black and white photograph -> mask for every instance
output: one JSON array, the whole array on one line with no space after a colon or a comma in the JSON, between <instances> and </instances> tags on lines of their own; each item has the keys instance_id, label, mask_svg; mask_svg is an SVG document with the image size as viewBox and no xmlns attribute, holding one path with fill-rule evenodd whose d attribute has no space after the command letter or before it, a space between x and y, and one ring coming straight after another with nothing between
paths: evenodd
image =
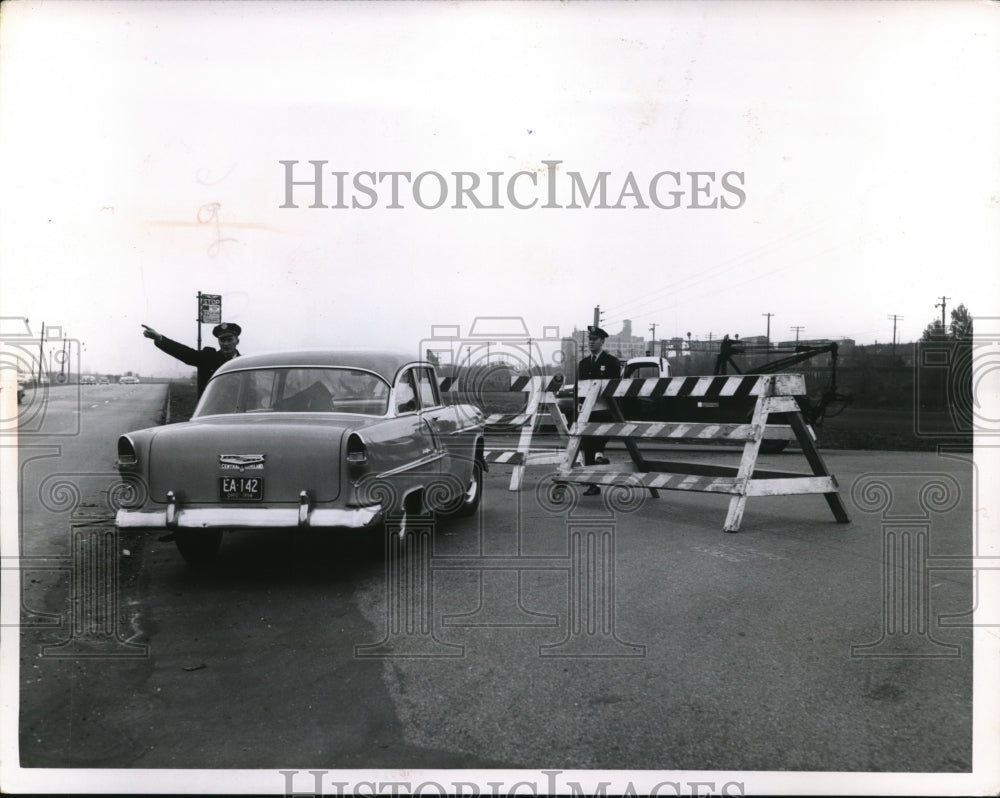
<instances>
[{"instance_id":1,"label":"black and white photograph","mask_svg":"<svg viewBox=\"0 0 1000 798\"><path fill-rule=\"evenodd\" d=\"M1000 505L1000 2L508 0L304 0L9 0L0 9L0 789L9 794L256 794L286 796L995 795L1000 791Z\"/></svg>"}]
</instances>

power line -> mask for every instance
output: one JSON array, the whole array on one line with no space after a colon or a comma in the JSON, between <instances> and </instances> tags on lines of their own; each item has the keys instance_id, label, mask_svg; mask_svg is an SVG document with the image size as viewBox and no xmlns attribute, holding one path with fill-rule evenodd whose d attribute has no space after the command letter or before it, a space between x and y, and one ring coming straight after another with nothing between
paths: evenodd
<instances>
[{"instance_id":1,"label":"power line","mask_svg":"<svg viewBox=\"0 0 1000 798\"><path fill-rule=\"evenodd\" d=\"M625 313L635 314L638 309L628 310L629 306L639 302L640 306L656 299L662 294L669 291L676 292L695 286L739 267L746 261L763 255L782 244L787 240L810 236L816 229L823 226L826 220L821 220L797 232L792 232L757 247L749 251L724 260L706 270L701 270L697 273L673 282L660 289L642 294L623 302L615 307L616 314Z\"/></svg>"},{"instance_id":2,"label":"power line","mask_svg":"<svg viewBox=\"0 0 1000 798\"><path fill-rule=\"evenodd\" d=\"M698 300L723 292L731 292L736 289L764 278L777 274L786 270L789 266L781 266L768 272L755 275L737 283L725 283L713 289L701 292L685 299L685 304L690 304ZM804 259L800 259L796 266L802 266L842 247L842 244L834 243L820 251L816 252ZM661 306L644 312L650 314L659 313L667 309ZM610 318L616 322L619 318L614 315ZM675 309L679 303L675 301L674 305ZM630 314L633 318L637 313ZM703 279L696 282L704 282ZM620 318L625 319L624 314Z\"/></svg>"}]
</instances>

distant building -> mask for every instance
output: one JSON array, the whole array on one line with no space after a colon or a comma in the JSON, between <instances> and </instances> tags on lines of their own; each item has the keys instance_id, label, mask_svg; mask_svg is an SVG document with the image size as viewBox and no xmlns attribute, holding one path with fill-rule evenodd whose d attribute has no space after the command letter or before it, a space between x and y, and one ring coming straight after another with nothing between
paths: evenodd
<instances>
[{"instance_id":1,"label":"distant building","mask_svg":"<svg viewBox=\"0 0 1000 798\"><path fill-rule=\"evenodd\" d=\"M615 334L609 334L604 347L606 351L623 361L636 357L644 356L651 343L647 343L643 337L632 335L632 321L627 319L622 322L622 332ZM586 334L586 330L574 329L573 338L580 348L577 360L588 354Z\"/></svg>"}]
</instances>

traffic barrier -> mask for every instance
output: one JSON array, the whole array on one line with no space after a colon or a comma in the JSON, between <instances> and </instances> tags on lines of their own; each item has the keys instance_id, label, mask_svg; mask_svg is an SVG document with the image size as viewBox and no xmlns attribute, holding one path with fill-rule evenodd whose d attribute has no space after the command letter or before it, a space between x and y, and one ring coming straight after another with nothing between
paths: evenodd
<instances>
[{"instance_id":1,"label":"traffic barrier","mask_svg":"<svg viewBox=\"0 0 1000 798\"><path fill-rule=\"evenodd\" d=\"M727 532L738 532L748 497L822 493L838 523L848 523L850 519L840 497L836 478L829 472L815 445L815 436L803 418L798 398L805 395L805 382L802 374L778 374L704 377L681 377L638 380L589 380L579 382L580 395L585 397L577 420L570 431L566 450L557 477L557 482L642 487L651 490L688 490L732 495L723 529ZM685 407L695 416L697 401L726 398L743 399L753 408L748 423L626 420L621 403L636 399L655 399L659 397L687 398L696 403ZM714 464L648 460L639 449L638 442L668 444L691 442L702 444L744 443L739 467ZM766 437L797 441L813 473L759 470L756 466L760 445ZM583 437L594 436L623 441L631 459L631 464L574 467ZM614 419L610 422L590 421L593 411L608 410ZM770 415L777 414L779 423L767 423Z\"/></svg>"},{"instance_id":2,"label":"traffic barrier","mask_svg":"<svg viewBox=\"0 0 1000 798\"><path fill-rule=\"evenodd\" d=\"M513 466L509 490L518 492L523 481L525 468L530 465L556 465L563 461L562 447L570 434L568 423L557 402L556 393L563 385L563 379L544 376L511 376L510 390L529 393L524 411L513 414L490 414L485 421L488 430L498 431L520 429L518 446L514 450L490 449L484 452L485 462ZM546 417L555 425L560 441L559 449L532 449L533 437Z\"/></svg>"}]
</instances>

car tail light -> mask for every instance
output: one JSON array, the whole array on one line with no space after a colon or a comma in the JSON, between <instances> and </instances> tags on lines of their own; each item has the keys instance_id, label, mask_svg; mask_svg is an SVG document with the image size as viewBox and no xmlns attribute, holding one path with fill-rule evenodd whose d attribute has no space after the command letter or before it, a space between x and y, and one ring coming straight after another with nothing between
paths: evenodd
<instances>
[{"instance_id":1,"label":"car tail light","mask_svg":"<svg viewBox=\"0 0 1000 798\"><path fill-rule=\"evenodd\" d=\"M356 479L367 473L369 467L367 450L362 440L356 435L351 435L348 441L346 458L347 462L348 471L352 479Z\"/></svg>"},{"instance_id":2,"label":"car tail light","mask_svg":"<svg viewBox=\"0 0 1000 798\"><path fill-rule=\"evenodd\" d=\"M117 461L118 466L134 466L137 462L137 455L132 441L126 436L118 438L117 449L118 456Z\"/></svg>"}]
</instances>

